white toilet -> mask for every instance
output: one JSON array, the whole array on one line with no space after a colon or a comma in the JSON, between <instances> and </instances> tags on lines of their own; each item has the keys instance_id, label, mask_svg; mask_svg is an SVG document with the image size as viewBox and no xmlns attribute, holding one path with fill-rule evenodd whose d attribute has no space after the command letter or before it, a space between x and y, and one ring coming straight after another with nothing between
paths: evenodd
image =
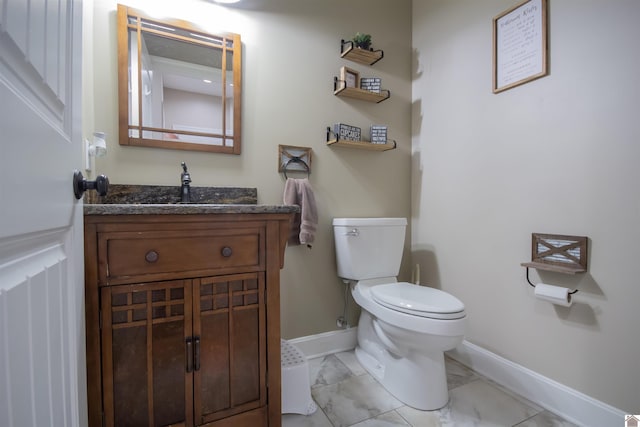
<instances>
[{"instance_id":1,"label":"white toilet","mask_svg":"<svg viewBox=\"0 0 640 427\"><path fill-rule=\"evenodd\" d=\"M356 355L361 364L392 394L403 403L420 410L433 410L441 408L448 403L448 392L443 352L452 349L463 341L466 323L465 305L451 294L432 288L397 281L404 243L406 218L335 218L333 221L338 275L350 286L354 300L362 308L358 326L358 341Z\"/></svg>"}]
</instances>

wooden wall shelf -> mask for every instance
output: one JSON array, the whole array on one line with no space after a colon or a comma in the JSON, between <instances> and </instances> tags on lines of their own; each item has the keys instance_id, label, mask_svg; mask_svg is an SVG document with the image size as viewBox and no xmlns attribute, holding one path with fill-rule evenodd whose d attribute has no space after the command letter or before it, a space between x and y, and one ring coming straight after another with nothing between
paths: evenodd
<instances>
[{"instance_id":1,"label":"wooden wall shelf","mask_svg":"<svg viewBox=\"0 0 640 427\"><path fill-rule=\"evenodd\" d=\"M583 273L587 270L581 267L567 266L562 266L543 263L529 262L520 263L522 267L532 268L549 271L561 273L572 274Z\"/></svg>"},{"instance_id":2,"label":"wooden wall shelf","mask_svg":"<svg viewBox=\"0 0 640 427\"><path fill-rule=\"evenodd\" d=\"M370 91L352 87L347 87L344 81L334 77L334 95L338 96L351 98L373 103L379 103L389 98L390 98L390 90L382 89L380 93Z\"/></svg>"},{"instance_id":3,"label":"wooden wall shelf","mask_svg":"<svg viewBox=\"0 0 640 427\"><path fill-rule=\"evenodd\" d=\"M334 77L334 96L350 98L372 103L379 103L391 97L390 91L382 88L379 93L359 88L359 73L354 70L349 70L356 75L355 82L355 87L347 87L344 70L347 68L343 67L343 76L340 78ZM341 39L341 57L361 64L371 66L383 58L384 54L383 50L367 50L356 47L353 41ZM387 140L386 144L373 143L369 141L361 141L343 140L337 139L337 135L333 133L329 126L327 130L326 142L327 146L351 148L374 151L386 151L395 149L397 145L395 140ZM331 139L332 136L336 138Z\"/></svg>"},{"instance_id":4,"label":"wooden wall shelf","mask_svg":"<svg viewBox=\"0 0 640 427\"><path fill-rule=\"evenodd\" d=\"M353 41L347 40L346 42L343 38L341 41L341 57L361 64L368 65L372 65L379 61L379 60L383 58L384 54L383 50L367 50L359 48L354 45Z\"/></svg>"},{"instance_id":5,"label":"wooden wall shelf","mask_svg":"<svg viewBox=\"0 0 640 427\"><path fill-rule=\"evenodd\" d=\"M327 141L327 145L330 146L361 149L373 151L386 151L390 150L395 149L397 145L394 140L390 140L385 144L376 144L366 141L358 141L340 140L335 139Z\"/></svg>"}]
</instances>

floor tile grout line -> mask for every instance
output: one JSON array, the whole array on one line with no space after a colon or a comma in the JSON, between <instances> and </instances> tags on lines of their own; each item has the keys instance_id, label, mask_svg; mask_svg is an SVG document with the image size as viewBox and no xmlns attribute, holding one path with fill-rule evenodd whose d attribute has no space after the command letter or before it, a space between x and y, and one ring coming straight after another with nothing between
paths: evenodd
<instances>
[{"instance_id":1,"label":"floor tile grout line","mask_svg":"<svg viewBox=\"0 0 640 427\"><path fill-rule=\"evenodd\" d=\"M412 423L404 417L401 413L396 410L400 408L397 408L392 411L394 411L399 415L401 419L405 421L409 427L414 427Z\"/></svg>"}]
</instances>

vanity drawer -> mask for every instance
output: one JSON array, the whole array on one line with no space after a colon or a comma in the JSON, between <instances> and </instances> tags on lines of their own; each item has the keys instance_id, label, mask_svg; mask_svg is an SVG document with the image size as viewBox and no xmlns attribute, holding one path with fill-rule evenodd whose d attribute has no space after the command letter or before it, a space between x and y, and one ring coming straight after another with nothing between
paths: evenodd
<instances>
[{"instance_id":1,"label":"vanity drawer","mask_svg":"<svg viewBox=\"0 0 640 427\"><path fill-rule=\"evenodd\" d=\"M132 277L138 280L159 280L170 279L179 274L182 278L187 271L190 277L196 277L201 275L224 274L236 272L258 271L264 269L263 231L259 229L251 230L204 230L184 232L122 232L104 233L99 240L99 275L101 284L117 284L129 282Z\"/></svg>"}]
</instances>

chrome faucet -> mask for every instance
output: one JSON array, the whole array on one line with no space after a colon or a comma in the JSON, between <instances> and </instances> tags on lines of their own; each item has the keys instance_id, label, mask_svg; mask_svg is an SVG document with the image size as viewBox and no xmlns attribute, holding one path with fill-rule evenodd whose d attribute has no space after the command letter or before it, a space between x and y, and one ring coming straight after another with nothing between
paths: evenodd
<instances>
[{"instance_id":1,"label":"chrome faucet","mask_svg":"<svg viewBox=\"0 0 640 427\"><path fill-rule=\"evenodd\" d=\"M190 188L191 178L189 172L188 172L186 163L182 161L181 165L183 169L181 176L181 203L191 203L190 196L191 196L190 192Z\"/></svg>"}]
</instances>

